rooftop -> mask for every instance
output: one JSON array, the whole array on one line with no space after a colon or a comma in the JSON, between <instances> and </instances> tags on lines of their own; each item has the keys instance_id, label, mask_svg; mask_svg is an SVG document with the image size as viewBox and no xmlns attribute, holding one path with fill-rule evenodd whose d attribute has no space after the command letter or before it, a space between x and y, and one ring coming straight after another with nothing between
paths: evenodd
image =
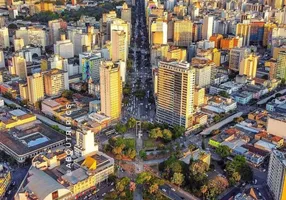
<instances>
[{"instance_id":1,"label":"rooftop","mask_svg":"<svg viewBox=\"0 0 286 200\"><path fill-rule=\"evenodd\" d=\"M19 155L23 155L31 152L38 149L54 143L65 139L65 136L59 133L53 129L46 125L38 121L37 121L29 123L22 126L16 127L9 130L1 131L0 138L0 143L8 148L12 151Z\"/></svg>"}]
</instances>

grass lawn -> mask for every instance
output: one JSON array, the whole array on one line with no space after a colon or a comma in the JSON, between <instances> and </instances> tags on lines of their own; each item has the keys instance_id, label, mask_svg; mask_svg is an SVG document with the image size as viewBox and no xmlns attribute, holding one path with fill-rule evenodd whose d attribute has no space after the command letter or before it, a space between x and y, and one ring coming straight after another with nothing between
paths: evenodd
<instances>
[{"instance_id":1,"label":"grass lawn","mask_svg":"<svg viewBox=\"0 0 286 200\"><path fill-rule=\"evenodd\" d=\"M144 140L143 145L144 143L144 148L148 149L153 148L158 146L156 145L160 144L153 139L146 139L148 140Z\"/></svg>"},{"instance_id":2,"label":"grass lawn","mask_svg":"<svg viewBox=\"0 0 286 200\"><path fill-rule=\"evenodd\" d=\"M116 139L116 146L120 146L121 144L125 144L125 148L131 148L135 149L135 139L129 138L124 138L124 139L119 137L117 138Z\"/></svg>"}]
</instances>

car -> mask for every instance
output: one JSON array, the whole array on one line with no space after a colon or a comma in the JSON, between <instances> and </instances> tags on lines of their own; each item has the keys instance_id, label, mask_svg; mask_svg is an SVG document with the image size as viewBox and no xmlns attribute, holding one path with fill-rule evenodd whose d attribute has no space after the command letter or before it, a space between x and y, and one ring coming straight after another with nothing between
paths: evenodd
<instances>
[{"instance_id":1,"label":"car","mask_svg":"<svg viewBox=\"0 0 286 200\"><path fill-rule=\"evenodd\" d=\"M109 184L113 186L114 184L114 182L111 182L113 183Z\"/></svg>"},{"instance_id":2,"label":"car","mask_svg":"<svg viewBox=\"0 0 286 200\"><path fill-rule=\"evenodd\" d=\"M8 193L9 196L11 194L11 190L9 190Z\"/></svg>"},{"instance_id":3,"label":"car","mask_svg":"<svg viewBox=\"0 0 286 200\"><path fill-rule=\"evenodd\" d=\"M84 199L87 199L88 197L89 196L85 196Z\"/></svg>"},{"instance_id":4,"label":"car","mask_svg":"<svg viewBox=\"0 0 286 200\"><path fill-rule=\"evenodd\" d=\"M105 196L106 194L107 193L103 193L102 196Z\"/></svg>"},{"instance_id":5,"label":"car","mask_svg":"<svg viewBox=\"0 0 286 200\"><path fill-rule=\"evenodd\" d=\"M175 192L176 190L173 188L170 189Z\"/></svg>"},{"instance_id":6,"label":"car","mask_svg":"<svg viewBox=\"0 0 286 200\"><path fill-rule=\"evenodd\" d=\"M162 190L163 192L167 192L166 189L163 188Z\"/></svg>"},{"instance_id":7,"label":"car","mask_svg":"<svg viewBox=\"0 0 286 200\"><path fill-rule=\"evenodd\" d=\"M114 188L113 188L109 191L113 192L114 190Z\"/></svg>"},{"instance_id":8,"label":"car","mask_svg":"<svg viewBox=\"0 0 286 200\"><path fill-rule=\"evenodd\" d=\"M263 172L266 172L266 169L263 169Z\"/></svg>"}]
</instances>

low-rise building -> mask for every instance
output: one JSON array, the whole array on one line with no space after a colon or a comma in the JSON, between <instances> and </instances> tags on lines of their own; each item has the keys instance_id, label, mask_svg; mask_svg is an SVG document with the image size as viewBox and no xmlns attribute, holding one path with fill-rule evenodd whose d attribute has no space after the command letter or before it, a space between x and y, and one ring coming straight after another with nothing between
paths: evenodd
<instances>
[{"instance_id":1,"label":"low-rise building","mask_svg":"<svg viewBox=\"0 0 286 200\"><path fill-rule=\"evenodd\" d=\"M4 197L5 193L11 182L11 174L10 170L6 167L5 168L4 164L0 164L0 196L1 200L3 198L4 200Z\"/></svg>"},{"instance_id":2,"label":"low-rise building","mask_svg":"<svg viewBox=\"0 0 286 200\"><path fill-rule=\"evenodd\" d=\"M250 102L251 101L253 96L251 92L243 91L235 94L234 95L235 101L240 104L244 105Z\"/></svg>"},{"instance_id":3,"label":"low-rise building","mask_svg":"<svg viewBox=\"0 0 286 200\"><path fill-rule=\"evenodd\" d=\"M237 104L234 100L230 98L226 98L219 96L215 96L208 100L208 104L202 108L208 110L209 110L216 113L227 113L231 111L236 109L237 108Z\"/></svg>"},{"instance_id":4,"label":"low-rise building","mask_svg":"<svg viewBox=\"0 0 286 200\"><path fill-rule=\"evenodd\" d=\"M36 120L36 116L33 114L28 114L25 112L19 109L15 110L13 110L8 112L2 113L0 115L0 129L10 129L15 127L21 125L31 122L35 121Z\"/></svg>"}]
</instances>

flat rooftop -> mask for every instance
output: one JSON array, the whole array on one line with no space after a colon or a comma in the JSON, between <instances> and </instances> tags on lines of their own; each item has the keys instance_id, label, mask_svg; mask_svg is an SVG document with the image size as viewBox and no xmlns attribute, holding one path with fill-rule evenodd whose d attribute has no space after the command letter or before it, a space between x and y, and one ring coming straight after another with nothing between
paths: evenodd
<instances>
[{"instance_id":1,"label":"flat rooftop","mask_svg":"<svg viewBox=\"0 0 286 200\"><path fill-rule=\"evenodd\" d=\"M5 130L0 132L0 143L19 155L22 155L27 154L33 151L38 149L60 141L65 140L65 136L56 131L48 126L38 121L35 121L35 122L24 125L26 126L21 126L21 128L16 127L9 130Z\"/></svg>"}]
</instances>

